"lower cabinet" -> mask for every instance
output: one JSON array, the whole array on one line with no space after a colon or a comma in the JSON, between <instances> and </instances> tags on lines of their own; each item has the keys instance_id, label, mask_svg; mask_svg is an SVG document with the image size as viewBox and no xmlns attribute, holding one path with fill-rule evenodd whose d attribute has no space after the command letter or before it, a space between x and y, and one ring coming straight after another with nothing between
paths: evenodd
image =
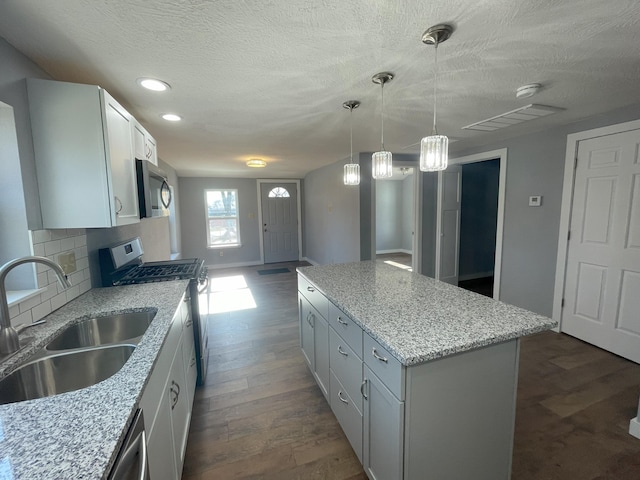
<instances>
[{"instance_id":1,"label":"lower cabinet","mask_svg":"<svg viewBox=\"0 0 640 480\"><path fill-rule=\"evenodd\" d=\"M325 397L329 399L330 376L329 371L329 326L327 321L311 304L302 294L299 294L299 315L301 343L302 350L306 360L315 378Z\"/></svg>"},{"instance_id":2,"label":"lower cabinet","mask_svg":"<svg viewBox=\"0 0 640 480\"><path fill-rule=\"evenodd\" d=\"M403 479L404 402L399 401L365 364L364 369L364 378L365 386L363 434L363 466L370 479L380 480L387 479Z\"/></svg>"},{"instance_id":3,"label":"lower cabinet","mask_svg":"<svg viewBox=\"0 0 640 480\"><path fill-rule=\"evenodd\" d=\"M193 351L194 347L193 331L187 327L190 316L188 301L182 303L173 319L171 327L142 396L140 404L145 416L145 429L147 438L150 478L155 479L178 480L181 476L191 416L193 398L195 387L195 360L192 364L185 364L184 348Z\"/></svg>"}]
</instances>

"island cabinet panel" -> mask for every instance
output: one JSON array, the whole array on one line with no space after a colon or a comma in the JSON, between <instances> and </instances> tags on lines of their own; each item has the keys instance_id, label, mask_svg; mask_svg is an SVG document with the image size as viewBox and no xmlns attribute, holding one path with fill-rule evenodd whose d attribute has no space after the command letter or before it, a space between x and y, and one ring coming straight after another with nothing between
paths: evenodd
<instances>
[{"instance_id":1,"label":"island cabinet panel","mask_svg":"<svg viewBox=\"0 0 640 480\"><path fill-rule=\"evenodd\" d=\"M519 339L514 339L506 342L424 363L407 368L407 390L405 428L405 479L427 479L450 480L464 479L485 480L506 480L510 478L515 412L519 350Z\"/></svg>"},{"instance_id":2,"label":"island cabinet panel","mask_svg":"<svg viewBox=\"0 0 640 480\"><path fill-rule=\"evenodd\" d=\"M363 425L363 415L357 407L354 398L348 392L344 385L338 379L333 370L331 372L331 394L330 405L345 434L358 458L362 463L363 459L363 437L362 433ZM356 400L361 398L360 391L355 398Z\"/></svg>"},{"instance_id":3,"label":"island cabinet panel","mask_svg":"<svg viewBox=\"0 0 640 480\"><path fill-rule=\"evenodd\" d=\"M330 325L349 345L358 356L362 359L363 352L362 343L363 341L362 328L356 323L346 314L332 303L329 303L329 321Z\"/></svg>"},{"instance_id":4,"label":"island cabinet panel","mask_svg":"<svg viewBox=\"0 0 640 480\"><path fill-rule=\"evenodd\" d=\"M348 343L338 335L332 327L330 329L330 363L331 371L341 383L348 394L350 396L359 412L362 412L362 403L363 399L361 387L362 387L362 360L351 348ZM335 395L332 399L332 406L335 399Z\"/></svg>"},{"instance_id":5,"label":"island cabinet panel","mask_svg":"<svg viewBox=\"0 0 640 480\"><path fill-rule=\"evenodd\" d=\"M364 402L363 437L363 467L371 480L390 480L403 478L404 410L405 406L365 364L364 371L366 398ZM429 478L423 475L415 480Z\"/></svg>"},{"instance_id":6,"label":"island cabinet panel","mask_svg":"<svg viewBox=\"0 0 640 480\"><path fill-rule=\"evenodd\" d=\"M329 399L330 376L329 371L329 327L327 321L301 292L299 298L300 333L302 349L308 364L318 384L326 398Z\"/></svg>"},{"instance_id":7,"label":"island cabinet panel","mask_svg":"<svg viewBox=\"0 0 640 480\"><path fill-rule=\"evenodd\" d=\"M364 361L367 365L380 379L398 399L404 400L405 390L405 378L406 368L385 348L380 343L373 339L370 335L366 334L363 341L364 345Z\"/></svg>"},{"instance_id":8,"label":"island cabinet panel","mask_svg":"<svg viewBox=\"0 0 640 480\"><path fill-rule=\"evenodd\" d=\"M307 280L304 277L298 276L298 289L307 299L320 314L323 318L327 319L329 316L329 302L322 292L312 283Z\"/></svg>"}]
</instances>

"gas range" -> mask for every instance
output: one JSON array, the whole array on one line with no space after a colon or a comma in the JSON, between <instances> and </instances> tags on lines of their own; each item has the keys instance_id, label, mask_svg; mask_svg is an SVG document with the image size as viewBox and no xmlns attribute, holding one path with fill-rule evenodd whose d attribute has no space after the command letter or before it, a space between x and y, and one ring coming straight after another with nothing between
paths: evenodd
<instances>
[{"instance_id":1,"label":"gas range","mask_svg":"<svg viewBox=\"0 0 640 480\"><path fill-rule=\"evenodd\" d=\"M155 262L148 262L133 266L114 278L112 282L113 285L125 285L187 279L198 279L202 282L207 273L203 260L195 258L190 259Z\"/></svg>"}]
</instances>

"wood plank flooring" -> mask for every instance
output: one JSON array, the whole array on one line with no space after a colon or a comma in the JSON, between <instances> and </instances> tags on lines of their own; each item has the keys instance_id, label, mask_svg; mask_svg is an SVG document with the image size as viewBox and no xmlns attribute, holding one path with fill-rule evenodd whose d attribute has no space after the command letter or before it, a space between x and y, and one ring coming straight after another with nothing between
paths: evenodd
<instances>
[{"instance_id":1,"label":"wood plank flooring","mask_svg":"<svg viewBox=\"0 0 640 480\"><path fill-rule=\"evenodd\" d=\"M298 479L363 480L367 478L305 363L299 347L295 266L299 263L209 271L211 277L243 276L258 308L213 314L210 319L210 341L211 355L206 385L197 389L183 473L184 480L271 479ZM628 421L635 416L640 392L640 366L565 335L547 332L522 339L512 480L636 480L640 478L640 441L628 434ZM291 273L258 276L256 269L290 267Z\"/></svg>"}]
</instances>

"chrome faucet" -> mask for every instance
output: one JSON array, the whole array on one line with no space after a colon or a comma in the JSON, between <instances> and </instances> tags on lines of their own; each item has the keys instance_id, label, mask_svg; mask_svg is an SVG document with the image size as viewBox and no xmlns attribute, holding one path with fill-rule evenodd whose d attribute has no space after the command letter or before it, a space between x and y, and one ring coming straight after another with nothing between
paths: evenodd
<instances>
[{"instance_id":1,"label":"chrome faucet","mask_svg":"<svg viewBox=\"0 0 640 480\"><path fill-rule=\"evenodd\" d=\"M11 326L5 282L7 274L15 267L28 263L41 263L51 268L57 275L60 285L66 289L72 286L59 264L45 257L33 256L27 256L7 262L0 269L0 354L7 354L16 352L20 347L18 332Z\"/></svg>"}]
</instances>

